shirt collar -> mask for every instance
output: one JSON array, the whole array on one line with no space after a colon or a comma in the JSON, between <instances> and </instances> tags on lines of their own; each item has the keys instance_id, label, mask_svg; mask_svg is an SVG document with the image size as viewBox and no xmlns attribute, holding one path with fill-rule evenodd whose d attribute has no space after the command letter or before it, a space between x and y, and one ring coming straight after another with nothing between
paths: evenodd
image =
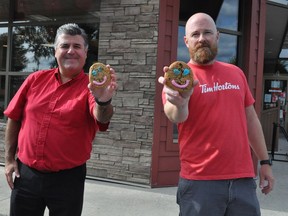
<instances>
[{"instance_id":1,"label":"shirt collar","mask_svg":"<svg viewBox=\"0 0 288 216\"><path fill-rule=\"evenodd\" d=\"M73 80L77 80L82 79L85 75L83 68L80 73L75 77L71 80L68 82L71 82ZM56 68L54 72L54 75L56 79L57 79L59 83L61 83L61 79L60 75L59 68Z\"/></svg>"}]
</instances>

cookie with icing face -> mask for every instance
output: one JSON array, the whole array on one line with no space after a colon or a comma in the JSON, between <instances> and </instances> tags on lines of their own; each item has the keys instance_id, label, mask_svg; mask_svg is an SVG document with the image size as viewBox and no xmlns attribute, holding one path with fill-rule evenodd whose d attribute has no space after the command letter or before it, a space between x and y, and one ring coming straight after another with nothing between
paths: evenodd
<instances>
[{"instance_id":1,"label":"cookie with icing face","mask_svg":"<svg viewBox=\"0 0 288 216\"><path fill-rule=\"evenodd\" d=\"M97 63L92 64L89 70L89 79L90 83L94 84L95 86L99 88L105 87L110 84L111 78L110 71L108 67L107 67L102 63L97 62Z\"/></svg>"},{"instance_id":2,"label":"cookie with icing face","mask_svg":"<svg viewBox=\"0 0 288 216\"><path fill-rule=\"evenodd\" d=\"M175 61L170 65L168 70L165 74L164 76L165 80L165 85L172 89L180 92L184 92L189 90L192 88L193 84L193 73L191 69L185 62L179 61Z\"/></svg>"}]
</instances>

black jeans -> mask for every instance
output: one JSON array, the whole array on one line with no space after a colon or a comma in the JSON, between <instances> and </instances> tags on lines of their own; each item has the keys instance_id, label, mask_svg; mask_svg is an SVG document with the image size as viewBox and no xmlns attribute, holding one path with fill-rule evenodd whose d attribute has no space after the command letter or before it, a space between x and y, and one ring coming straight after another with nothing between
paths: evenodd
<instances>
[{"instance_id":1,"label":"black jeans","mask_svg":"<svg viewBox=\"0 0 288 216\"><path fill-rule=\"evenodd\" d=\"M10 206L10 216L43 216L46 206L49 210L49 216L80 216L82 211L85 180L86 174L86 164L67 170L49 173L43 173L29 167L18 161L19 170L20 174L20 178L15 178L14 183L14 189L12 190Z\"/></svg>"}]
</instances>

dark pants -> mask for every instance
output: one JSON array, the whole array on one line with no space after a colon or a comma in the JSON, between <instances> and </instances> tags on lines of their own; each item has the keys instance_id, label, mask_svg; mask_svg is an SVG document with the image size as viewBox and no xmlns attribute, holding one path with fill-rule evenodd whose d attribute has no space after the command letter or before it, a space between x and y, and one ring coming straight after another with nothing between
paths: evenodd
<instances>
[{"instance_id":1,"label":"dark pants","mask_svg":"<svg viewBox=\"0 0 288 216\"><path fill-rule=\"evenodd\" d=\"M49 210L49 216L80 216L82 211L85 179L86 175L86 164L72 169L49 173L42 173L25 165L19 161L18 166L19 166L20 178L15 178L14 183L14 189L12 190L10 208L10 216L43 216L46 206Z\"/></svg>"}]
</instances>

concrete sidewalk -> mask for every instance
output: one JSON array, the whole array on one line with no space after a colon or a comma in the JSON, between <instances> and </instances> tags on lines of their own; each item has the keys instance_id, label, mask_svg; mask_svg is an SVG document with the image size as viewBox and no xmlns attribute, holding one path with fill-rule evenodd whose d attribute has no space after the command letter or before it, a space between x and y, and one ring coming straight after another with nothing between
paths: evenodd
<instances>
[{"instance_id":1,"label":"concrete sidewalk","mask_svg":"<svg viewBox=\"0 0 288 216\"><path fill-rule=\"evenodd\" d=\"M153 189L107 182L94 180L86 180L85 189L85 197L83 211L83 216L178 216L178 207L175 201L176 187L157 188ZM262 216L288 216L288 206L287 202L288 196L288 163L282 162L274 161L273 168L274 174L277 181L273 192L267 196L263 195L259 189L257 190L261 208ZM10 190L8 187L4 174L4 169L1 165L0 170L0 216L7 216L9 212L9 204ZM45 215L48 215L47 211Z\"/></svg>"},{"instance_id":2,"label":"concrete sidewalk","mask_svg":"<svg viewBox=\"0 0 288 216\"><path fill-rule=\"evenodd\" d=\"M87 179L85 185L85 191L83 211L83 216L178 216L178 207L176 203L176 187L156 188L154 189L137 186L131 186L127 185L95 180L91 180ZM258 187L257 191L258 196L261 207L262 216L288 216L288 162L273 161L273 171L276 181L274 189L270 194L266 195L262 194ZM4 167L0 165L0 216L8 216L9 212L10 190L7 184L4 174ZM281 138L279 140L279 148L277 153L288 153L288 143L285 139ZM275 159L283 159L287 161L288 157L278 156L275 155ZM48 212L46 211L44 216L48 216Z\"/></svg>"},{"instance_id":3,"label":"concrete sidewalk","mask_svg":"<svg viewBox=\"0 0 288 216\"><path fill-rule=\"evenodd\" d=\"M156 189L151 189L146 187L123 185L125 184L114 183L96 180L91 180L87 179L85 185L85 193L83 211L82 215L85 216L142 216L161 216L178 215L178 210L175 201L176 200L175 195L177 189L176 187L172 187ZM4 173L4 167L0 165L0 216L9 216L10 189L8 187ZM50 215L46 211L45 216Z\"/></svg>"}]
</instances>

